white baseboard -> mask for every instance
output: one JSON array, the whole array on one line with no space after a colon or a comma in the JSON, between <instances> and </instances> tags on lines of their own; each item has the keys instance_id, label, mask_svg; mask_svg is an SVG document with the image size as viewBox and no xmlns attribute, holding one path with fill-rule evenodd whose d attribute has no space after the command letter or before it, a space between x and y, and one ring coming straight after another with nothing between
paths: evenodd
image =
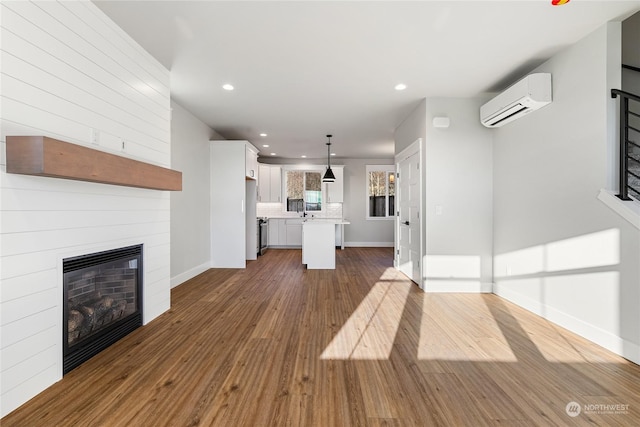
<instances>
[{"instance_id":1,"label":"white baseboard","mask_svg":"<svg viewBox=\"0 0 640 427\"><path fill-rule=\"evenodd\" d=\"M170 281L171 288L173 288L198 275L206 271L210 268L210 262L205 263L190 269L171 278Z\"/></svg>"},{"instance_id":2,"label":"white baseboard","mask_svg":"<svg viewBox=\"0 0 640 427\"><path fill-rule=\"evenodd\" d=\"M394 242L349 242L345 241L345 244L344 242L345 247L394 247Z\"/></svg>"},{"instance_id":3,"label":"white baseboard","mask_svg":"<svg viewBox=\"0 0 640 427\"><path fill-rule=\"evenodd\" d=\"M500 285L495 285L494 290L495 294L562 327L595 343L614 353L619 355L637 364L640 364L640 346L614 334L599 328L558 310L550 306L508 289L500 289Z\"/></svg>"}]
</instances>

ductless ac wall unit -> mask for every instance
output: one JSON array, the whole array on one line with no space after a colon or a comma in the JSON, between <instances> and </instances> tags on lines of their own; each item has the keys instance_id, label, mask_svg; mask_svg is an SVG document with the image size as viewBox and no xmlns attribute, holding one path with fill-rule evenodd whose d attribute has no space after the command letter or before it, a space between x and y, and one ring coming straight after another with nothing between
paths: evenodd
<instances>
[{"instance_id":1,"label":"ductless ac wall unit","mask_svg":"<svg viewBox=\"0 0 640 427\"><path fill-rule=\"evenodd\" d=\"M499 127L520 118L529 113L539 109L551 103L552 99L552 93L551 74L547 73L537 73L531 74L514 84L498 95L480 107L480 118L483 125L490 128Z\"/></svg>"}]
</instances>

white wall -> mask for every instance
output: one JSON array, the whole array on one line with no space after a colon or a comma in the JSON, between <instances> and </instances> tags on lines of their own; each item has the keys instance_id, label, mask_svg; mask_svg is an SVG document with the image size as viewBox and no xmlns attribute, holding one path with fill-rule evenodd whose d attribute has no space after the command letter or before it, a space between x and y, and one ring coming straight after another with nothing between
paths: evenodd
<instances>
[{"instance_id":1,"label":"white wall","mask_svg":"<svg viewBox=\"0 0 640 427\"><path fill-rule=\"evenodd\" d=\"M638 363L640 336L640 233L596 198L600 190L607 187L610 167L611 129L615 111L609 89L620 85L620 63L612 64L610 58L620 52L620 23L609 23L554 57L534 71L552 73L553 87L553 104L494 131L494 241L496 293Z\"/></svg>"},{"instance_id":2,"label":"white wall","mask_svg":"<svg viewBox=\"0 0 640 427\"><path fill-rule=\"evenodd\" d=\"M426 132L424 174L425 206L424 216L426 250L423 264L424 290L430 292L491 292L493 279L492 268L492 133L479 123L479 107L487 100L473 99L427 98L426 103ZM450 118L450 128L433 128L432 120L440 115Z\"/></svg>"},{"instance_id":3,"label":"white wall","mask_svg":"<svg viewBox=\"0 0 640 427\"><path fill-rule=\"evenodd\" d=\"M170 122L169 73L90 2L32 2L1 2L1 111L0 208L2 215L0 224L1 332L1 416L6 414L62 377L62 258L140 243L144 244L144 323L148 322L170 307L170 196L167 192L41 177L6 174L5 145L7 135L43 135L163 166L170 167ZM100 131L99 145L90 144L90 129ZM126 142L125 151L120 152L120 137Z\"/></svg>"},{"instance_id":4,"label":"white wall","mask_svg":"<svg viewBox=\"0 0 640 427\"><path fill-rule=\"evenodd\" d=\"M219 140L224 139L218 134L177 103L172 101L171 140L171 155L173 167L183 172L183 191L171 194L171 285L176 286L208 269L210 265L211 256L210 245L211 236L210 217L210 163L209 158L210 140L214 139Z\"/></svg>"}]
</instances>

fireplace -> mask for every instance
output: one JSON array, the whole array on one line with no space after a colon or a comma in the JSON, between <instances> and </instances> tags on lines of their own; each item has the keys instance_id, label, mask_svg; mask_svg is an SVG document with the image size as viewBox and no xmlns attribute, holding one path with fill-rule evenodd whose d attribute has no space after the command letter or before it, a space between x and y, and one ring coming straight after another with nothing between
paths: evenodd
<instances>
[{"instance_id":1,"label":"fireplace","mask_svg":"<svg viewBox=\"0 0 640 427\"><path fill-rule=\"evenodd\" d=\"M65 374L104 349L142 325L142 245L128 247L63 259L63 286L64 290L63 331L63 370Z\"/></svg>"}]
</instances>

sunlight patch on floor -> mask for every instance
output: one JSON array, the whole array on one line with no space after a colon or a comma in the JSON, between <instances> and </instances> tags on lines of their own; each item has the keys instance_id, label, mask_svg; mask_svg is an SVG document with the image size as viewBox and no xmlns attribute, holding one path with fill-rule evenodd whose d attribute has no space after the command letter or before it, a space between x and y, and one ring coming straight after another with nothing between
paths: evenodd
<instances>
[{"instance_id":1,"label":"sunlight patch on floor","mask_svg":"<svg viewBox=\"0 0 640 427\"><path fill-rule=\"evenodd\" d=\"M467 298L481 298L481 295L468 295L458 294L457 300L446 296L429 295L424 298L418 350L418 360L474 361L513 362L518 360L489 309L483 304L475 304L480 306L471 313L464 312L464 302L460 301L459 305L455 302Z\"/></svg>"},{"instance_id":2,"label":"sunlight patch on floor","mask_svg":"<svg viewBox=\"0 0 640 427\"><path fill-rule=\"evenodd\" d=\"M389 358L405 305L412 284L409 280L378 281L320 356L321 359L346 360L385 360ZM391 273L382 277L391 277ZM397 277L397 273L393 275Z\"/></svg>"}]
</instances>

